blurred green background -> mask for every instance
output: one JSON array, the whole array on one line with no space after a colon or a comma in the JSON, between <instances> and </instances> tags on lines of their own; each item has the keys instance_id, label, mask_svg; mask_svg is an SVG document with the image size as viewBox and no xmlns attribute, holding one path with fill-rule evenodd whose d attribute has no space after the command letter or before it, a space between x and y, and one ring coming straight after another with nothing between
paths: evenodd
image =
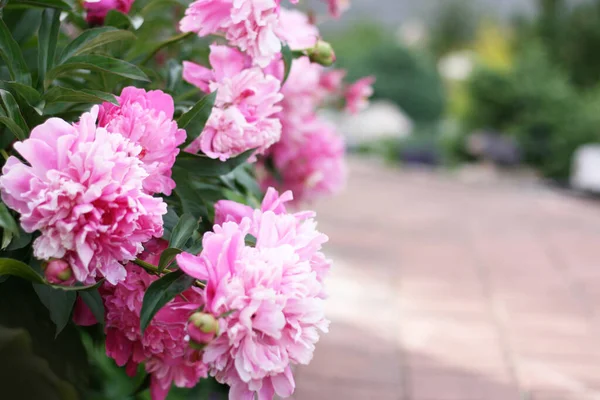
<instances>
[{"instance_id":1,"label":"blurred green background","mask_svg":"<svg viewBox=\"0 0 600 400\"><path fill-rule=\"evenodd\" d=\"M377 16L365 17L368 13L356 13L351 23L325 25L325 35L333 44L338 57L337 67L349 69L351 79L366 75L376 75L374 105L381 101L394 103L411 124L411 128L399 134L368 137L351 144L356 150L381 153L389 160L451 166L489 158L501 164L531 167L542 176L558 183L568 182L574 152L581 144L600 143L600 1L541 0L517 2L510 8L486 7L477 1L447 0L428 8L426 13L384 24ZM481 154L482 141L496 147L496 155Z\"/></svg>"}]
</instances>

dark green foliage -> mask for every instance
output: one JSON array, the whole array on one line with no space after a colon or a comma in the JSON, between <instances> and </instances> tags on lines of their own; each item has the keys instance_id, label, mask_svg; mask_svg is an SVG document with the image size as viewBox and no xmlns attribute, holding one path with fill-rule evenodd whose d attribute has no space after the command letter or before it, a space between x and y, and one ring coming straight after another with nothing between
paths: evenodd
<instances>
[{"instance_id":1,"label":"dark green foliage","mask_svg":"<svg viewBox=\"0 0 600 400\"><path fill-rule=\"evenodd\" d=\"M392 100L407 113L409 117L417 123L430 123L441 118L445 109L445 92L442 80L438 73L435 60L425 52L400 46L392 40L394 34L370 25L359 25L339 36L337 40L332 40L337 56L336 67L348 69L350 81L363 76L372 75L376 77L374 98Z\"/></svg>"},{"instance_id":2,"label":"dark green foliage","mask_svg":"<svg viewBox=\"0 0 600 400\"><path fill-rule=\"evenodd\" d=\"M579 145L598 141L600 137L597 127L600 122L599 113L593 109L599 105L596 94L582 95L569 81L567 74L553 63L542 47L532 44L518 54L517 62L513 70L504 72L480 68L473 75L468 84L471 107L465 118L465 125L468 131L479 129L488 129L515 136L522 148L526 162L540 169L545 176L563 181L569 176L572 153Z\"/></svg>"}]
</instances>

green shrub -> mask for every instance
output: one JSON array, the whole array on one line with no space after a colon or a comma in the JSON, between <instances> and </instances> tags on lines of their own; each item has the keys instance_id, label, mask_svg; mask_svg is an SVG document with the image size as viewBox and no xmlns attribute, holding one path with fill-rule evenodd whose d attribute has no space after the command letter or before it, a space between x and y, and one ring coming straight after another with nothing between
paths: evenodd
<instances>
[{"instance_id":1,"label":"green shrub","mask_svg":"<svg viewBox=\"0 0 600 400\"><path fill-rule=\"evenodd\" d=\"M336 67L351 71L349 78L354 79L368 75L374 75L377 79L374 85L375 98L388 99L394 102L406 112L408 116L417 123L428 123L440 119L444 113L446 97L442 80L438 73L435 61L430 55L415 49L403 47L392 41L392 34L383 30L377 26L366 24L361 24L351 29L338 34L331 42L336 50L337 60Z\"/></svg>"}]
</instances>

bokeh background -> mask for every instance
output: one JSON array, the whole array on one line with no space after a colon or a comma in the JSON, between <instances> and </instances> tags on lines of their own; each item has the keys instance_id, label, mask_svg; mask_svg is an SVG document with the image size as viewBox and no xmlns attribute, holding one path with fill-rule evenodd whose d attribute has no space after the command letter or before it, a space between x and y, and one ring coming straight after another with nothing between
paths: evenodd
<instances>
[{"instance_id":1,"label":"bokeh background","mask_svg":"<svg viewBox=\"0 0 600 400\"><path fill-rule=\"evenodd\" d=\"M352 0L350 9L340 21L324 21L321 30L337 51L337 67L348 69L350 79L373 74L377 79L371 107L353 118L330 114L346 134L349 153L349 183L344 193L317 205L321 230L330 236L329 253L336 262L330 283L331 332L322 339L311 365L298 370L297 400L341 399L414 400L600 400L600 207L597 195L600 188L600 1L532 0Z\"/></svg>"}]
</instances>

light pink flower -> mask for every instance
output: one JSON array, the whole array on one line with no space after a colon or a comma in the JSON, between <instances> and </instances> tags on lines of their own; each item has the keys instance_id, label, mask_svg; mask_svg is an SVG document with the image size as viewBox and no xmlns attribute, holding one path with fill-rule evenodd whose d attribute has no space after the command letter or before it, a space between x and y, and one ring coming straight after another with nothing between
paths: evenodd
<instances>
[{"instance_id":1,"label":"light pink flower","mask_svg":"<svg viewBox=\"0 0 600 400\"><path fill-rule=\"evenodd\" d=\"M281 133L281 124L275 116L282 108L277 104L283 97L279 92L280 83L276 78L266 75L257 67L246 68L246 58L235 49L212 45L210 59L213 70L190 62L184 62L184 79L205 91L218 91L215 106L202 134L186 151L193 152L201 150L210 157L225 160L251 149L257 149L256 154L263 154L266 149L279 140Z\"/></svg>"},{"instance_id":2,"label":"light pink flower","mask_svg":"<svg viewBox=\"0 0 600 400\"><path fill-rule=\"evenodd\" d=\"M328 327L323 310L323 287L319 274L327 270L330 265L319 251L322 243L328 238L316 231L312 219L300 222L295 215L285 213L283 204L291 195L286 193L281 199L272 189L263 206L280 212L255 210L250 218L244 216L239 223L231 221L214 227L214 232L204 234L202 252L199 257L184 253L176 257L178 264L187 274L207 281L204 311L216 316L227 315L221 319L221 335L205 347L203 359L216 379L231 386L230 399L252 399L255 393L259 400L271 400L274 396L287 397L292 395L295 385L289 364L306 364L310 362L320 331L326 332ZM255 247L245 246L245 236L252 233L257 239Z\"/></svg>"},{"instance_id":3,"label":"light pink flower","mask_svg":"<svg viewBox=\"0 0 600 400\"><path fill-rule=\"evenodd\" d=\"M298 201L312 201L320 197L333 194L339 191L345 183L346 173L344 158L345 148L343 139L334 126L314 116L303 123L291 122L286 125L282 139L270 149L269 154L275 167L281 175L281 181L267 174L262 183L263 187L274 186L282 190L291 190Z\"/></svg>"},{"instance_id":4,"label":"light pink flower","mask_svg":"<svg viewBox=\"0 0 600 400\"><path fill-rule=\"evenodd\" d=\"M102 25L107 14L111 10L117 10L125 14L129 12L134 1L135 0L83 0L83 6L86 11L86 21L91 25Z\"/></svg>"},{"instance_id":5,"label":"light pink flower","mask_svg":"<svg viewBox=\"0 0 600 400\"><path fill-rule=\"evenodd\" d=\"M302 120L308 115L312 115L326 97L327 92L320 84L322 75L325 70L323 66L310 62L309 57L302 57L294 60L287 80L281 91L284 97L282 103L284 118Z\"/></svg>"},{"instance_id":6,"label":"light pink flower","mask_svg":"<svg viewBox=\"0 0 600 400\"><path fill-rule=\"evenodd\" d=\"M348 87L345 92L346 102L346 110L351 113L355 114L365 109L368 105L368 100L371 95L372 97L373 91L372 85L376 78L369 76L360 79Z\"/></svg>"},{"instance_id":7,"label":"light pink flower","mask_svg":"<svg viewBox=\"0 0 600 400\"><path fill-rule=\"evenodd\" d=\"M343 85L343 79L345 78L347 71L340 69L335 69L324 72L321 76L320 82L320 86L330 93L336 93L340 91Z\"/></svg>"},{"instance_id":8,"label":"light pink flower","mask_svg":"<svg viewBox=\"0 0 600 400\"><path fill-rule=\"evenodd\" d=\"M119 134L109 133L105 128L96 128L97 105L90 112L83 114L79 123L72 125L58 118L52 118L33 129L29 139L15 143L14 147L29 164L25 164L15 157L10 157L4 165L0 179L0 189L4 203L21 214L20 223L26 232L40 231L40 235L33 243L34 255L41 260L60 259L69 264L77 280L85 283L93 282L97 276L104 276L111 284L125 279L126 271L121 263L135 258L142 249L142 244L152 238L162 236L162 217L166 212L166 204L159 198L154 198L143 191L142 184L147 175L138 157L142 149Z\"/></svg>"},{"instance_id":9,"label":"light pink flower","mask_svg":"<svg viewBox=\"0 0 600 400\"><path fill-rule=\"evenodd\" d=\"M119 133L143 148L139 156L148 175L143 184L145 190L150 193L163 193L169 196L176 183L171 179L171 170L179 151L178 147L186 140L186 132L182 129L178 129L177 124L173 119L174 109L174 103L171 96L159 90L149 91L132 87L125 87L118 98L119 106L107 102L100 106L98 125L105 128L110 132Z\"/></svg>"},{"instance_id":10,"label":"light pink flower","mask_svg":"<svg viewBox=\"0 0 600 400\"><path fill-rule=\"evenodd\" d=\"M309 17L304 13L297 10L293 10L281 8L279 17L280 22L276 29L277 36L282 40L287 43L291 50L301 50L310 48L314 46L320 36L318 28L314 24L310 22Z\"/></svg>"},{"instance_id":11,"label":"light pink flower","mask_svg":"<svg viewBox=\"0 0 600 400\"><path fill-rule=\"evenodd\" d=\"M151 395L153 400L162 400L166 397L172 383L179 387L194 387L200 379L207 376L207 367L201 361L201 356L198 351L189 346L189 340L186 327L190 316L202 305L202 297L196 288L189 289L163 307L155 316L146 329L143 336L140 333L140 314L144 295L149 285L157 279L138 266L131 263L126 266L127 274L125 281L114 286L107 284L103 285L101 291L106 311L106 353L120 366L125 366L129 375L135 375L138 364L145 363L146 370L151 376ZM162 250L168 246L165 241L151 243L150 248L154 247L153 252L146 251L142 257L145 261L157 264Z\"/></svg>"},{"instance_id":12,"label":"light pink flower","mask_svg":"<svg viewBox=\"0 0 600 400\"><path fill-rule=\"evenodd\" d=\"M281 43L275 32L279 24L279 0L197 0L187 8L185 17L180 21L180 28L182 32L195 32L201 37L217 33L224 34L230 44L237 47L248 54L256 65L266 67L281 49Z\"/></svg>"}]
</instances>

